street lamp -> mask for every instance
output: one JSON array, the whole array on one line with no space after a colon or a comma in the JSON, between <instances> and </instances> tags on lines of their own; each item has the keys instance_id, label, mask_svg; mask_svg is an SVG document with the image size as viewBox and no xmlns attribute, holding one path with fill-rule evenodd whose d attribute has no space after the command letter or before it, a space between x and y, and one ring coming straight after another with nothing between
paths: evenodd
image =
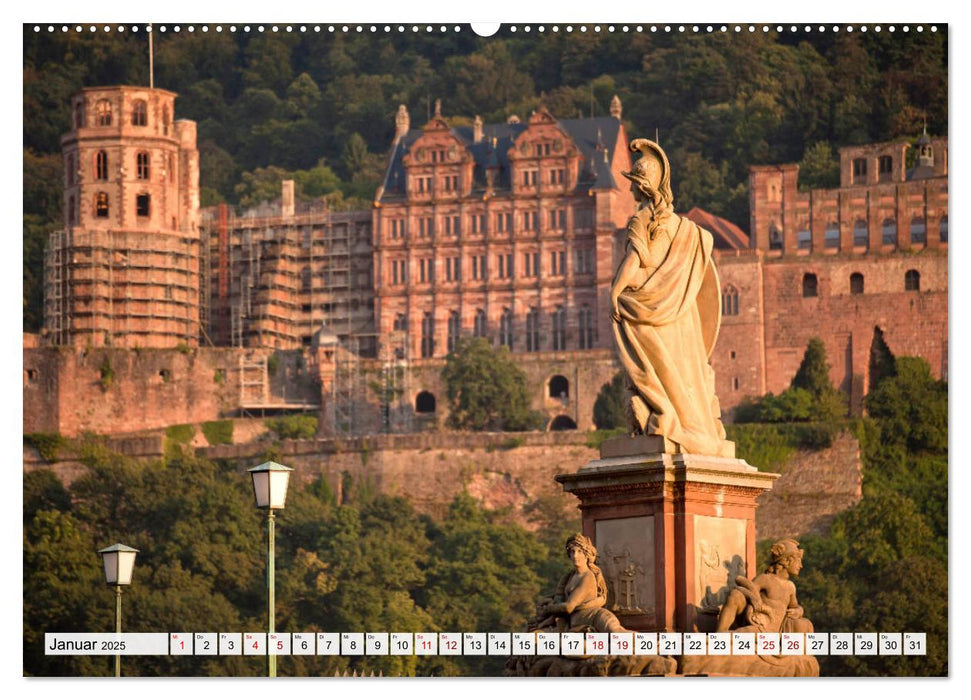
<instances>
[{"instance_id":1,"label":"street lamp","mask_svg":"<svg viewBox=\"0 0 971 700\"><path fill-rule=\"evenodd\" d=\"M275 510L284 508L291 468L269 461L247 471L251 474L257 508L267 509L268 537L267 577L268 601L268 637L274 633L275 599ZM267 648L268 677L276 677L276 656Z\"/></svg>"},{"instance_id":2,"label":"street lamp","mask_svg":"<svg viewBox=\"0 0 971 700\"><path fill-rule=\"evenodd\" d=\"M134 563L138 550L120 543L116 543L97 552L102 556L106 583L115 586L116 605L115 610L115 632L120 635L121 631L121 598L123 585L130 585L132 577ZM121 661L120 654L115 655L115 677L121 677Z\"/></svg>"}]
</instances>

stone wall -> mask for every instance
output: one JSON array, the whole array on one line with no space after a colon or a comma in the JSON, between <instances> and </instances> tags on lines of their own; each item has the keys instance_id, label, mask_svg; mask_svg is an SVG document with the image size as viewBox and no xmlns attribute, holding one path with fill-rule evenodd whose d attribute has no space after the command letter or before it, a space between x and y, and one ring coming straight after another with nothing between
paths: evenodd
<instances>
[{"instance_id":1,"label":"stone wall","mask_svg":"<svg viewBox=\"0 0 971 700\"><path fill-rule=\"evenodd\" d=\"M123 348L24 348L23 432L58 432L66 436L76 436L86 431L115 435L162 428L176 424L204 422L235 415L241 406L240 368L242 360L268 356L272 350L242 352L233 348L163 349L127 350ZM301 351L278 352L278 368L273 377L267 377L263 400L270 404L309 401L320 395L312 379L304 369L307 363L298 360Z\"/></svg>"},{"instance_id":2,"label":"stone wall","mask_svg":"<svg viewBox=\"0 0 971 700\"><path fill-rule=\"evenodd\" d=\"M817 451L799 450L787 460L773 488L758 499L757 522L759 539L777 539L808 534L821 534L829 527L836 514L858 503L862 496L862 473L860 467L860 447L858 441L846 432L837 437L829 449Z\"/></svg>"},{"instance_id":3,"label":"stone wall","mask_svg":"<svg viewBox=\"0 0 971 700\"><path fill-rule=\"evenodd\" d=\"M552 479L557 474L575 471L600 454L588 444L588 435L576 432L525 433L423 433L373 436L346 440L283 440L273 458L295 469L294 478L305 485L322 475L340 500L347 475L355 484L366 484L380 493L407 497L420 512L443 517L452 499L464 490L489 509L508 509L508 518L534 530L538 525L530 513L556 514L579 521L578 502ZM759 540L821 532L837 513L859 502L861 495L860 444L850 434L841 434L827 450L795 452L780 469L773 490L760 497L756 520ZM242 471L265 460L269 443L255 443L198 448L197 453L206 458L227 461ZM33 448L24 448L24 471L51 468L67 484L85 472L84 466L65 455L65 461L48 465ZM156 458L162 455L162 438L158 437L112 441L111 447L136 457ZM239 434L259 433L256 421Z\"/></svg>"}]
</instances>

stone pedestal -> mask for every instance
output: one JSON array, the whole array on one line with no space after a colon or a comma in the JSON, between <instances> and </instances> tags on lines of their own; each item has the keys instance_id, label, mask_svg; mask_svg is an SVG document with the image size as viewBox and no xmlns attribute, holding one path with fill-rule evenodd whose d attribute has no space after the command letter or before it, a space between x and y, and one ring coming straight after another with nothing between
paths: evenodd
<instances>
[{"instance_id":1,"label":"stone pedestal","mask_svg":"<svg viewBox=\"0 0 971 700\"><path fill-rule=\"evenodd\" d=\"M738 575L755 577L755 520L756 498L771 487L778 474L763 473L739 459L679 453L676 445L658 436L616 437L603 443L600 459L592 461L575 473L556 475L556 480L580 499L584 533L598 546L598 560L610 590L608 604L626 628L641 631L714 631L718 610Z\"/></svg>"}]
</instances>

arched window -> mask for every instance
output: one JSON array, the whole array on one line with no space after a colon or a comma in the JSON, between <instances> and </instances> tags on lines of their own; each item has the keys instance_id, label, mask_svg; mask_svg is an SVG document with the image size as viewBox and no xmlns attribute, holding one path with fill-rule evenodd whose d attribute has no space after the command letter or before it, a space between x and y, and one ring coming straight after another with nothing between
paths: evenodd
<instances>
[{"instance_id":1,"label":"arched window","mask_svg":"<svg viewBox=\"0 0 971 700\"><path fill-rule=\"evenodd\" d=\"M739 294L737 289L733 285L729 284L722 289L722 316L729 316L738 315L739 311Z\"/></svg>"},{"instance_id":2,"label":"arched window","mask_svg":"<svg viewBox=\"0 0 971 700\"><path fill-rule=\"evenodd\" d=\"M110 126L112 122L112 108L111 103L107 100L103 99L96 102L96 122L98 126Z\"/></svg>"},{"instance_id":3,"label":"arched window","mask_svg":"<svg viewBox=\"0 0 971 700\"><path fill-rule=\"evenodd\" d=\"M838 223L834 222L831 222L826 225L824 236L825 236L825 247L831 249L838 249L840 246L840 232Z\"/></svg>"},{"instance_id":4,"label":"arched window","mask_svg":"<svg viewBox=\"0 0 971 700\"><path fill-rule=\"evenodd\" d=\"M147 126L147 103L143 100L135 100L133 103L131 124L134 126Z\"/></svg>"},{"instance_id":5,"label":"arched window","mask_svg":"<svg viewBox=\"0 0 971 700\"><path fill-rule=\"evenodd\" d=\"M447 326L447 352L451 353L454 351L457 345L460 333L460 317L457 311L452 311L449 315Z\"/></svg>"},{"instance_id":6,"label":"arched window","mask_svg":"<svg viewBox=\"0 0 971 700\"><path fill-rule=\"evenodd\" d=\"M75 129L83 128L84 124L84 107L82 102L75 103L74 114L74 125Z\"/></svg>"},{"instance_id":7,"label":"arched window","mask_svg":"<svg viewBox=\"0 0 971 700\"><path fill-rule=\"evenodd\" d=\"M916 217L911 220L910 227L910 235L911 243L916 244L925 244L927 239L926 236L926 221L921 217Z\"/></svg>"},{"instance_id":8,"label":"arched window","mask_svg":"<svg viewBox=\"0 0 971 700\"><path fill-rule=\"evenodd\" d=\"M399 313L395 315L393 323L393 331L407 331L407 318L403 313Z\"/></svg>"},{"instance_id":9,"label":"arched window","mask_svg":"<svg viewBox=\"0 0 971 700\"><path fill-rule=\"evenodd\" d=\"M526 318L526 337L527 351L532 352L539 351L540 347L539 332L539 319L540 321L539 311L534 307L528 311Z\"/></svg>"},{"instance_id":10,"label":"arched window","mask_svg":"<svg viewBox=\"0 0 971 700\"><path fill-rule=\"evenodd\" d=\"M868 247L869 241L869 234L867 222L863 220L855 220L853 228L853 245L856 247Z\"/></svg>"},{"instance_id":11,"label":"arched window","mask_svg":"<svg viewBox=\"0 0 971 700\"><path fill-rule=\"evenodd\" d=\"M69 225L75 223L75 218L76 214L75 209L75 200L73 195L68 198L68 207L67 222Z\"/></svg>"},{"instance_id":12,"label":"arched window","mask_svg":"<svg viewBox=\"0 0 971 700\"><path fill-rule=\"evenodd\" d=\"M108 178L108 156L105 150L101 150L96 153L95 160L95 179L99 181L106 181Z\"/></svg>"},{"instance_id":13,"label":"arched window","mask_svg":"<svg viewBox=\"0 0 971 700\"><path fill-rule=\"evenodd\" d=\"M945 214L940 221L939 228L939 232L940 242L947 243L948 239L948 216Z\"/></svg>"},{"instance_id":14,"label":"arched window","mask_svg":"<svg viewBox=\"0 0 971 700\"><path fill-rule=\"evenodd\" d=\"M771 223L769 231L769 250L781 250L783 246L783 239L782 232L775 223Z\"/></svg>"},{"instance_id":15,"label":"arched window","mask_svg":"<svg viewBox=\"0 0 971 700\"><path fill-rule=\"evenodd\" d=\"M513 316L510 309L504 307L500 320L500 344L505 346L512 350L514 345L513 340Z\"/></svg>"},{"instance_id":16,"label":"arched window","mask_svg":"<svg viewBox=\"0 0 971 700\"><path fill-rule=\"evenodd\" d=\"M560 415L555 418L550 424L549 429L551 431L576 430L577 426L574 420L568 416Z\"/></svg>"},{"instance_id":17,"label":"arched window","mask_svg":"<svg viewBox=\"0 0 971 700\"><path fill-rule=\"evenodd\" d=\"M75 183L75 174L76 172L74 154L67 155L65 168L66 174L66 180L67 186L73 186Z\"/></svg>"},{"instance_id":18,"label":"arched window","mask_svg":"<svg viewBox=\"0 0 971 700\"><path fill-rule=\"evenodd\" d=\"M802 293L803 297L818 297L818 285L817 276L812 273L805 273L803 277L802 286Z\"/></svg>"},{"instance_id":19,"label":"arched window","mask_svg":"<svg viewBox=\"0 0 971 700\"><path fill-rule=\"evenodd\" d=\"M910 269L905 272L905 291L920 291L920 273L914 269Z\"/></svg>"},{"instance_id":20,"label":"arched window","mask_svg":"<svg viewBox=\"0 0 971 700\"><path fill-rule=\"evenodd\" d=\"M593 314L588 305L584 305L579 309L578 316L578 329L579 333L578 344L580 349L590 349L594 347L594 327Z\"/></svg>"},{"instance_id":21,"label":"arched window","mask_svg":"<svg viewBox=\"0 0 971 700\"><path fill-rule=\"evenodd\" d=\"M864 277L862 273L855 272L850 275L850 293L855 295L864 293Z\"/></svg>"},{"instance_id":22,"label":"arched window","mask_svg":"<svg viewBox=\"0 0 971 700\"><path fill-rule=\"evenodd\" d=\"M897 245L897 228L896 219L884 219L881 227L882 231L882 243L885 245Z\"/></svg>"},{"instance_id":23,"label":"arched window","mask_svg":"<svg viewBox=\"0 0 971 700\"><path fill-rule=\"evenodd\" d=\"M485 312L481 309L477 309L474 318L473 335L476 337L486 337L487 331L487 320Z\"/></svg>"},{"instance_id":24,"label":"arched window","mask_svg":"<svg viewBox=\"0 0 971 700\"><path fill-rule=\"evenodd\" d=\"M422 322L421 346L420 350L422 358L429 358L433 356L434 350L434 320L431 313L426 312L423 316Z\"/></svg>"},{"instance_id":25,"label":"arched window","mask_svg":"<svg viewBox=\"0 0 971 700\"><path fill-rule=\"evenodd\" d=\"M415 412L424 414L436 412L436 399L434 395L427 391L422 391L416 396L415 403Z\"/></svg>"},{"instance_id":26,"label":"arched window","mask_svg":"<svg viewBox=\"0 0 971 700\"><path fill-rule=\"evenodd\" d=\"M559 305L552 314L553 336L553 350L566 350L566 328L567 318L565 309Z\"/></svg>"},{"instance_id":27,"label":"arched window","mask_svg":"<svg viewBox=\"0 0 971 700\"><path fill-rule=\"evenodd\" d=\"M867 172L867 162L865 158L857 158L852 161L852 183L855 184L865 183Z\"/></svg>"},{"instance_id":28,"label":"arched window","mask_svg":"<svg viewBox=\"0 0 971 700\"><path fill-rule=\"evenodd\" d=\"M554 375L549 381L549 398L569 398L569 382L567 378L561 375Z\"/></svg>"},{"instance_id":29,"label":"arched window","mask_svg":"<svg viewBox=\"0 0 971 700\"><path fill-rule=\"evenodd\" d=\"M107 193L103 192L98 192L96 196L95 205L95 214L97 218L109 218L109 198Z\"/></svg>"},{"instance_id":30,"label":"arched window","mask_svg":"<svg viewBox=\"0 0 971 700\"><path fill-rule=\"evenodd\" d=\"M150 158L148 152L139 152L136 156L136 164L137 178L141 180L146 180L150 179Z\"/></svg>"}]
</instances>

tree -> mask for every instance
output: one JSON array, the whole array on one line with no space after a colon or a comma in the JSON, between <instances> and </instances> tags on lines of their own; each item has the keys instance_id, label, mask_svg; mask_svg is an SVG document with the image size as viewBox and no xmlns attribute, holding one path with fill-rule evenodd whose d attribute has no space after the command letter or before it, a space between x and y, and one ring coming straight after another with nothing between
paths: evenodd
<instances>
[{"instance_id":1,"label":"tree","mask_svg":"<svg viewBox=\"0 0 971 700\"><path fill-rule=\"evenodd\" d=\"M628 393L626 387L626 374L621 370L615 374L611 381L602 386L595 401L593 409L594 421L597 428L603 430L626 427L627 423L627 413Z\"/></svg>"},{"instance_id":2,"label":"tree","mask_svg":"<svg viewBox=\"0 0 971 700\"><path fill-rule=\"evenodd\" d=\"M885 441L905 444L910 451L926 450L946 453L948 408L947 401L947 385L944 381L933 379L928 361L915 357L900 357L894 363L895 375L884 379L865 399L865 405L871 417L878 419L882 426L881 437Z\"/></svg>"},{"instance_id":3,"label":"tree","mask_svg":"<svg viewBox=\"0 0 971 700\"><path fill-rule=\"evenodd\" d=\"M537 419L530 407L530 396L527 377L514 361L507 347L494 348L484 338L464 338L459 340L456 349L448 355L442 374L450 410L448 424L453 428L469 430L528 430L536 425Z\"/></svg>"},{"instance_id":4,"label":"tree","mask_svg":"<svg viewBox=\"0 0 971 700\"><path fill-rule=\"evenodd\" d=\"M799 164L799 189L831 188L838 187L840 177L839 160L830 143L820 140L805 150L803 158Z\"/></svg>"}]
</instances>

